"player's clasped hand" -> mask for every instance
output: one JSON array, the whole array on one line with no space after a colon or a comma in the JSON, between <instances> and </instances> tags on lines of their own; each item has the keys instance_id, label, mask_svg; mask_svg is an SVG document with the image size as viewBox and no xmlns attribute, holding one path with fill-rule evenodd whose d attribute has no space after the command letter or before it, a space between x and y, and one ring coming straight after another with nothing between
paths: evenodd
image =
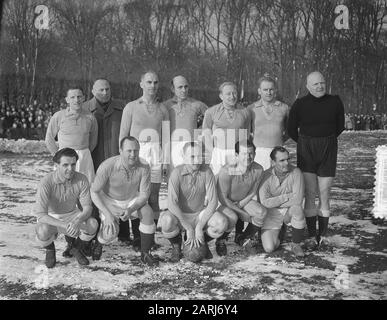
<instances>
[{"instance_id":1,"label":"player's clasped hand","mask_svg":"<svg viewBox=\"0 0 387 320\"><path fill-rule=\"evenodd\" d=\"M129 218L131 213L128 208L127 210L123 211L122 216L121 214L120 218L122 221L127 221Z\"/></svg>"},{"instance_id":2,"label":"player's clasped hand","mask_svg":"<svg viewBox=\"0 0 387 320\"><path fill-rule=\"evenodd\" d=\"M195 229L195 236L197 243L197 247L198 247L202 244L203 244L205 240L204 239L204 235L202 227L199 225L197 225Z\"/></svg>"},{"instance_id":3,"label":"player's clasped hand","mask_svg":"<svg viewBox=\"0 0 387 320\"><path fill-rule=\"evenodd\" d=\"M205 242L204 241L204 238L203 231L198 229L195 230L191 227L190 227L186 229L187 235L187 239L184 244L187 246L191 249L194 247L200 247L201 243Z\"/></svg>"},{"instance_id":4,"label":"player's clasped hand","mask_svg":"<svg viewBox=\"0 0 387 320\"><path fill-rule=\"evenodd\" d=\"M104 233L109 236L109 235L113 235L116 234L116 224L114 222L114 218L112 216L108 215L109 216L105 216L104 227Z\"/></svg>"},{"instance_id":5,"label":"player's clasped hand","mask_svg":"<svg viewBox=\"0 0 387 320\"><path fill-rule=\"evenodd\" d=\"M78 224L73 222L69 222L66 226L66 231L69 236L75 238L78 236L80 231L79 226Z\"/></svg>"}]
</instances>

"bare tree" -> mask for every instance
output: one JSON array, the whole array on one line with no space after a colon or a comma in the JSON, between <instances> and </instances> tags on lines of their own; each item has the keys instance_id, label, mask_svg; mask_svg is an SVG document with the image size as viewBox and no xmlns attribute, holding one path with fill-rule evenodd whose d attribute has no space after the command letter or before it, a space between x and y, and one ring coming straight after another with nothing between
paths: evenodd
<instances>
[{"instance_id":1,"label":"bare tree","mask_svg":"<svg viewBox=\"0 0 387 320\"><path fill-rule=\"evenodd\" d=\"M106 26L106 17L113 12L113 7L102 0L85 0L81 1L71 0L66 1L57 1L53 3L53 7L57 15L58 22L58 28L63 36L64 42L69 44L70 48L75 52L78 59L83 84L89 94L90 88L90 83L92 79L94 64L96 59L95 52L98 39L102 29Z\"/></svg>"}]
</instances>

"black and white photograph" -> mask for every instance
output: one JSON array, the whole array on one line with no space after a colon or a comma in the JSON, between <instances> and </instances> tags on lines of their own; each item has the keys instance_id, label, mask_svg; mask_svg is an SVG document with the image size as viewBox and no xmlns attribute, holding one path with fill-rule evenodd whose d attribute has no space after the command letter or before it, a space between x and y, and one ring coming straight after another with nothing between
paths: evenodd
<instances>
[{"instance_id":1,"label":"black and white photograph","mask_svg":"<svg viewBox=\"0 0 387 320\"><path fill-rule=\"evenodd\" d=\"M387 0L3 0L0 7L0 300L107 300L148 301L149 307L142 308L143 319L225 317L233 320L249 314L238 301L277 300L387 300ZM189 303L180 308L177 299Z\"/></svg>"}]
</instances>

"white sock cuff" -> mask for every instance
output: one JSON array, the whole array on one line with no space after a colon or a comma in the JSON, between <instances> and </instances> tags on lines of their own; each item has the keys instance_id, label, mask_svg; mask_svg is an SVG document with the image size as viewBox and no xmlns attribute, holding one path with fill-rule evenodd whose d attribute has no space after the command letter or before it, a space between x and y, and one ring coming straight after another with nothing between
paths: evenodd
<instances>
[{"instance_id":1,"label":"white sock cuff","mask_svg":"<svg viewBox=\"0 0 387 320\"><path fill-rule=\"evenodd\" d=\"M330 217L330 210L323 210L321 209L319 213L320 216L325 217ZM321 216L320 214L321 211Z\"/></svg>"},{"instance_id":2,"label":"white sock cuff","mask_svg":"<svg viewBox=\"0 0 387 320\"><path fill-rule=\"evenodd\" d=\"M146 225L140 222L139 229L139 231L145 234L154 234L156 231L156 226L154 222L152 225Z\"/></svg>"},{"instance_id":3,"label":"white sock cuff","mask_svg":"<svg viewBox=\"0 0 387 320\"><path fill-rule=\"evenodd\" d=\"M176 229L170 232L166 232L162 231L163 235L166 239L170 239L175 237L181 233L179 232L181 232L179 228L176 228Z\"/></svg>"},{"instance_id":4,"label":"white sock cuff","mask_svg":"<svg viewBox=\"0 0 387 320\"><path fill-rule=\"evenodd\" d=\"M81 231L80 236L79 234L79 238L83 241L91 241L94 237L96 234L97 233L91 234L89 234Z\"/></svg>"}]
</instances>

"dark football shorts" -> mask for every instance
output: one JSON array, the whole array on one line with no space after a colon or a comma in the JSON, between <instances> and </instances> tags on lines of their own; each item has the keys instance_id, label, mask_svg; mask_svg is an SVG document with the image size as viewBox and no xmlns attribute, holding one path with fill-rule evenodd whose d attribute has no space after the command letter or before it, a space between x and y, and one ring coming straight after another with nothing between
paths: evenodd
<instances>
[{"instance_id":1,"label":"dark football shorts","mask_svg":"<svg viewBox=\"0 0 387 320\"><path fill-rule=\"evenodd\" d=\"M297 166L304 172L314 173L321 177L334 177L336 172L337 158L337 152L338 148L337 137L334 135L326 137L312 137L300 135L297 144Z\"/></svg>"}]
</instances>

